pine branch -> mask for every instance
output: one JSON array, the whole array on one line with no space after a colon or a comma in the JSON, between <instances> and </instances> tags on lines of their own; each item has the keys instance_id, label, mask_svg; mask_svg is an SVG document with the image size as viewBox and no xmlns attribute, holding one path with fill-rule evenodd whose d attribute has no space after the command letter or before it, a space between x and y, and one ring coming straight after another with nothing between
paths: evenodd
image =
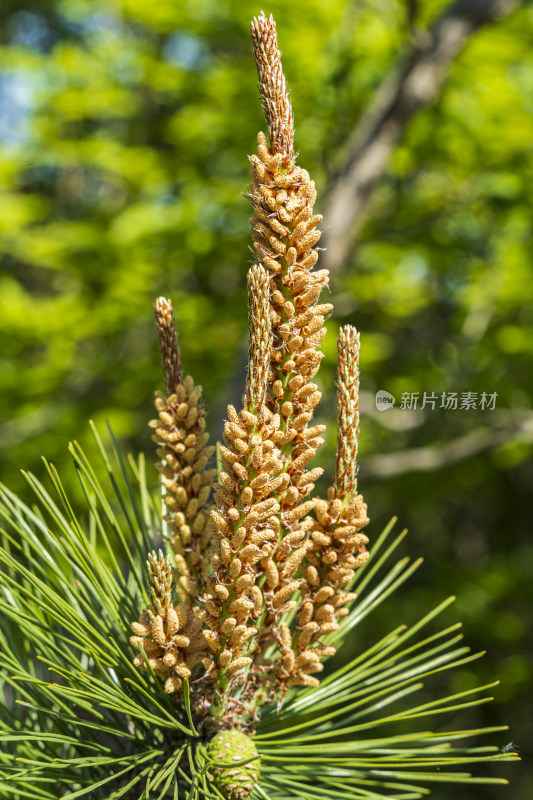
<instances>
[{"instance_id":1,"label":"pine branch","mask_svg":"<svg viewBox=\"0 0 533 800\"><path fill-rule=\"evenodd\" d=\"M32 475L27 476L36 500L30 507L0 486L0 515L4 525L0 550L0 692L0 798L97 798L178 798L221 800L306 798L331 800L341 795L408 800L428 792L418 782L500 783L440 768L514 759L517 754L461 745L460 739L487 733L489 729L449 733L405 732L404 724L481 705L491 684L418 704L410 699L432 674L469 664L480 656L461 645L456 626L420 634L449 604L449 599L408 627L396 626L319 684L323 663L368 615L404 585L421 561L389 563L405 534L392 538L392 523L374 541L371 559L365 545L366 505L357 491L359 412L359 334L350 325L339 332L338 439L335 479L325 499L309 497L322 468L305 469L322 441L324 427L310 424L321 394L313 380L323 356L319 349L331 305L318 304L329 272L315 269L321 217L313 213L316 190L307 172L294 163L292 117L273 21L262 15L252 23L252 35L270 143L259 133L257 155L252 157L253 239L259 260L249 272L249 363L241 410L229 405L212 504L209 496L213 481L201 388L183 373L170 300L159 298L155 307L167 394L156 393L157 419L153 421L167 516L160 518L158 485L153 497L147 485L143 460L125 462L112 436L113 459L93 428L108 486L76 443L69 447L85 498L80 514L67 496L55 468L47 465L52 494ZM153 549L153 539L165 538L164 520L170 529L168 554ZM9 692L15 692L23 713L11 713Z\"/></svg>"}]
</instances>

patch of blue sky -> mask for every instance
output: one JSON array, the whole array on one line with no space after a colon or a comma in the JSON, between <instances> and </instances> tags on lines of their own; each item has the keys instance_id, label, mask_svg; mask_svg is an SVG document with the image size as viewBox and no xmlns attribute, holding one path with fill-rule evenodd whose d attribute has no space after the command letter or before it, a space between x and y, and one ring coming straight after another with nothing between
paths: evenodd
<instances>
[{"instance_id":1,"label":"patch of blue sky","mask_svg":"<svg viewBox=\"0 0 533 800\"><path fill-rule=\"evenodd\" d=\"M27 71L19 71L17 72L5 72L0 75L0 143L6 148L17 148L27 143L30 137L31 129L30 125L35 89L35 76Z\"/></svg>"},{"instance_id":2,"label":"patch of blue sky","mask_svg":"<svg viewBox=\"0 0 533 800\"><path fill-rule=\"evenodd\" d=\"M204 41L193 35L182 31L178 31L169 36L164 46L163 53L163 57L168 61L181 67L186 70L195 71L204 67L209 60L210 56L209 50Z\"/></svg>"}]
</instances>

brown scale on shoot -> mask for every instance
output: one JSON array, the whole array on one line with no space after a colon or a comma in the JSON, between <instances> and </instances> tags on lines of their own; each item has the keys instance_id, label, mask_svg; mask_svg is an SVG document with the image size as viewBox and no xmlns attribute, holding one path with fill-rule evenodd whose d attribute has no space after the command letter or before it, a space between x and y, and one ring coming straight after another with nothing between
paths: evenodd
<instances>
[{"instance_id":1,"label":"brown scale on shoot","mask_svg":"<svg viewBox=\"0 0 533 800\"><path fill-rule=\"evenodd\" d=\"M160 297L154 304L168 396L156 391L155 405L160 417L149 424L156 430L153 438L159 446L157 452L160 459L157 466L161 474L165 494L163 498L168 514L166 518L170 531L170 539L178 572L178 591L182 597L195 596L204 585L207 572L210 536L209 527L209 514L206 508L216 471L207 467L215 448L208 445L209 434L205 432L205 409L202 402L202 388L196 385L190 376L183 378L176 332L170 301Z\"/></svg>"}]
</instances>

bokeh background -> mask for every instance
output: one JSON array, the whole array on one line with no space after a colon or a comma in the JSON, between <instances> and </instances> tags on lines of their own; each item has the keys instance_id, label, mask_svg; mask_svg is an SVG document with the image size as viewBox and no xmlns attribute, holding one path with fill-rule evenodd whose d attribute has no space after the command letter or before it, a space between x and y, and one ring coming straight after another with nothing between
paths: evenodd
<instances>
[{"instance_id":1,"label":"bokeh background","mask_svg":"<svg viewBox=\"0 0 533 800\"><path fill-rule=\"evenodd\" d=\"M91 452L90 417L101 427L108 419L125 448L153 454L148 427L153 391L162 384L151 304L160 293L173 298L186 370L204 385L214 436L220 431L225 402L239 399L243 381L246 328L245 274L252 258L249 248L248 161L262 119L248 33L249 20L261 7L247 0L37 0L3 0L0 12L0 250L0 410L1 479L28 497L21 468L43 475L42 454L57 465L70 492L82 500L65 449L75 437ZM368 500L374 537L393 514L410 530L403 552L426 560L407 588L380 612L363 635L372 638L454 593L458 601L445 614L445 622L464 621L467 641L487 657L447 679L453 691L501 678L495 703L439 725L511 725L511 732L493 734L500 747L515 742L525 760L505 768L513 783L502 796L523 800L533 797L532 642L533 593L531 357L533 350L532 200L533 190L533 7L517 1L496 23L479 28L446 67L443 85L403 127L355 225L357 237L332 275L330 294L336 310L330 323L319 382L325 394L320 421L334 422L335 335L340 324L354 323L362 333L362 417L360 487ZM309 0L304 4L272 0L264 10L275 15L295 112L299 161L315 178L323 206L349 156L350 144L400 60L428 42L434 21L448 6L441 0ZM403 393L497 393L495 410L399 409ZM463 798L501 798L502 789L460 787L456 793ZM377 412L374 397L381 388L397 397L394 410ZM335 431L331 424L325 460L332 465ZM435 790L437 799L450 797L449 790Z\"/></svg>"}]
</instances>

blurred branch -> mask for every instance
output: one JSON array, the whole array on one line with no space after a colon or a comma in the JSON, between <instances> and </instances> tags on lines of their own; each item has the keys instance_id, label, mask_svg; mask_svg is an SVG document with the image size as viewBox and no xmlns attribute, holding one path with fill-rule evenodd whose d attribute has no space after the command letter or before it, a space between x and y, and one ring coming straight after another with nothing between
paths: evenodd
<instances>
[{"instance_id":1,"label":"blurred branch","mask_svg":"<svg viewBox=\"0 0 533 800\"><path fill-rule=\"evenodd\" d=\"M401 137L408 123L417 111L428 105L436 98L450 66L470 37L481 27L502 18L521 5L527 0L455 0L444 12L425 35L418 32L412 48L391 76L386 78L369 109L363 115L347 143L344 163L333 180L325 200L323 211L327 224L323 239L327 247L326 266L333 271L340 269L349 257L355 235L362 222L372 188L384 173L390 154Z\"/></svg>"},{"instance_id":2,"label":"blurred branch","mask_svg":"<svg viewBox=\"0 0 533 800\"><path fill-rule=\"evenodd\" d=\"M483 452L494 449L505 444L533 443L533 414L518 415L514 412L507 412L500 415L498 426L479 428L441 446L431 446L411 449L387 455L378 455L362 460L361 472L363 476L381 479L419 471L432 471L441 469L476 456Z\"/></svg>"},{"instance_id":3,"label":"blurred branch","mask_svg":"<svg viewBox=\"0 0 533 800\"><path fill-rule=\"evenodd\" d=\"M416 41L417 34L416 33L416 22L418 17L419 11L418 0L406 0L406 16L407 26L409 34L413 41Z\"/></svg>"}]
</instances>

